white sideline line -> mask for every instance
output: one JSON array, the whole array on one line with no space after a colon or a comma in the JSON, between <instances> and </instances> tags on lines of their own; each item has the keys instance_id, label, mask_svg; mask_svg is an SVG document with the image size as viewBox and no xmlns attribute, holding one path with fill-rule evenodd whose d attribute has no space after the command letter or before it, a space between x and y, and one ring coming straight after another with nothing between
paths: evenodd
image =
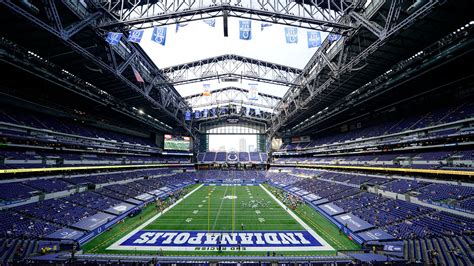
<instances>
[{"instance_id":1,"label":"white sideline line","mask_svg":"<svg viewBox=\"0 0 474 266\"><path fill-rule=\"evenodd\" d=\"M116 249L121 246L119 245L142 229L164 214L170 209L172 208L183 200L185 199L203 186L203 184L199 185L199 186L171 205L169 206L161 212L157 214L139 226L128 234L123 237L110 246L105 249Z\"/></svg>"},{"instance_id":2,"label":"white sideline line","mask_svg":"<svg viewBox=\"0 0 474 266\"><path fill-rule=\"evenodd\" d=\"M263 247L246 247L246 251L333 251L334 249L311 228L308 225L289 209L287 210L285 205L280 201L270 192L264 187L261 184L260 187L275 201L294 219L319 242L322 246L290 247L279 247L275 248L262 246ZM144 246L122 246L121 244L165 213L204 185L201 185L193 190L182 198L167 208L161 213L157 214L125 236L110 246L105 249L110 250L132 250L155 251L159 250L168 251L195 251L195 247L166 247Z\"/></svg>"},{"instance_id":3,"label":"white sideline line","mask_svg":"<svg viewBox=\"0 0 474 266\"><path fill-rule=\"evenodd\" d=\"M300 218L295 214L277 198L269 191L262 185L260 183L260 186L265 192L269 194L272 199L273 199L294 219L307 231L323 246L321 247L327 247L327 249L319 249L322 250L335 250L321 237L309 226Z\"/></svg>"}]
</instances>

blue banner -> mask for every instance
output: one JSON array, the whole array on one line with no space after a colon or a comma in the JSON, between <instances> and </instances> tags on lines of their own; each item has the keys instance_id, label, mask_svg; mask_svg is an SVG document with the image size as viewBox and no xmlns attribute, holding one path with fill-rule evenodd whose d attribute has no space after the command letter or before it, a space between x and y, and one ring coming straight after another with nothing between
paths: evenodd
<instances>
[{"instance_id":1,"label":"blue banner","mask_svg":"<svg viewBox=\"0 0 474 266\"><path fill-rule=\"evenodd\" d=\"M164 46L166 42L166 36L167 28L165 27L155 27L153 30L152 37L152 41L153 41L160 44Z\"/></svg>"},{"instance_id":2,"label":"blue banner","mask_svg":"<svg viewBox=\"0 0 474 266\"><path fill-rule=\"evenodd\" d=\"M232 247L239 246L242 248L259 247L263 248L280 247L293 247L297 248L304 247L319 247L323 245L312 235L306 231L288 231L284 232L266 231L241 231L234 233L226 232L186 231L173 231L151 230L140 230L118 245L120 246L141 247L154 247L158 248L177 247L190 247L194 249L202 247Z\"/></svg>"},{"instance_id":3,"label":"blue banner","mask_svg":"<svg viewBox=\"0 0 474 266\"><path fill-rule=\"evenodd\" d=\"M293 28L287 27L286 26L285 31L286 43L298 43L298 33L297 28L291 27Z\"/></svg>"},{"instance_id":4,"label":"blue banner","mask_svg":"<svg viewBox=\"0 0 474 266\"><path fill-rule=\"evenodd\" d=\"M184 23L177 23L176 26L175 32L178 32L179 28L184 27L190 24Z\"/></svg>"},{"instance_id":5,"label":"blue banner","mask_svg":"<svg viewBox=\"0 0 474 266\"><path fill-rule=\"evenodd\" d=\"M216 20L214 19L205 19L202 21L211 27L215 27Z\"/></svg>"},{"instance_id":6,"label":"blue banner","mask_svg":"<svg viewBox=\"0 0 474 266\"><path fill-rule=\"evenodd\" d=\"M200 111L195 111L195 119L199 119L201 114Z\"/></svg>"},{"instance_id":7,"label":"blue banner","mask_svg":"<svg viewBox=\"0 0 474 266\"><path fill-rule=\"evenodd\" d=\"M141 40L143 36L144 30L133 30L129 33L128 40L130 42L140 43Z\"/></svg>"},{"instance_id":8,"label":"blue banner","mask_svg":"<svg viewBox=\"0 0 474 266\"><path fill-rule=\"evenodd\" d=\"M342 37L340 35L336 34L329 34L328 37L327 36L329 42L333 42L338 40Z\"/></svg>"},{"instance_id":9,"label":"blue banner","mask_svg":"<svg viewBox=\"0 0 474 266\"><path fill-rule=\"evenodd\" d=\"M204 108L202 117L206 118L208 115L208 109L205 109Z\"/></svg>"},{"instance_id":10,"label":"blue banner","mask_svg":"<svg viewBox=\"0 0 474 266\"><path fill-rule=\"evenodd\" d=\"M188 111L186 111L185 116L185 121L190 121L191 119L191 113L188 109Z\"/></svg>"},{"instance_id":11,"label":"blue banner","mask_svg":"<svg viewBox=\"0 0 474 266\"><path fill-rule=\"evenodd\" d=\"M120 41L121 38L123 34L121 33L113 32L109 32L106 38L106 40L109 44L113 45L117 45Z\"/></svg>"},{"instance_id":12,"label":"blue banner","mask_svg":"<svg viewBox=\"0 0 474 266\"><path fill-rule=\"evenodd\" d=\"M239 23L240 35L240 39L243 40L251 40L251 21L249 20L240 20Z\"/></svg>"},{"instance_id":13,"label":"blue banner","mask_svg":"<svg viewBox=\"0 0 474 266\"><path fill-rule=\"evenodd\" d=\"M308 44L308 48L320 47L322 42L320 32L318 31L309 31L307 32Z\"/></svg>"},{"instance_id":14,"label":"blue banner","mask_svg":"<svg viewBox=\"0 0 474 266\"><path fill-rule=\"evenodd\" d=\"M268 23L261 23L261 31L262 31L267 27L269 27L273 25L274 24Z\"/></svg>"}]
</instances>

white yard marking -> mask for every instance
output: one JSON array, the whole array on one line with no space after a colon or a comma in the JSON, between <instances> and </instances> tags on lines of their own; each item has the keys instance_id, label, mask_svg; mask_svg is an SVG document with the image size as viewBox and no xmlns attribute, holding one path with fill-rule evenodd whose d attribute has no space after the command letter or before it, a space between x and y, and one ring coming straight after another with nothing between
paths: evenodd
<instances>
[{"instance_id":1,"label":"white yard marking","mask_svg":"<svg viewBox=\"0 0 474 266\"><path fill-rule=\"evenodd\" d=\"M197 214L199 211L198 210L194 210L193 213L193 214Z\"/></svg>"},{"instance_id":2,"label":"white yard marking","mask_svg":"<svg viewBox=\"0 0 474 266\"><path fill-rule=\"evenodd\" d=\"M197 206L200 208L204 206L201 204Z\"/></svg>"},{"instance_id":3,"label":"white yard marking","mask_svg":"<svg viewBox=\"0 0 474 266\"><path fill-rule=\"evenodd\" d=\"M192 218L187 218L185 221L189 223L190 222L192 221Z\"/></svg>"},{"instance_id":4,"label":"white yard marking","mask_svg":"<svg viewBox=\"0 0 474 266\"><path fill-rule=\"evenodd\" d=\"M258 221L261 223L264 223L265 221L265 219L260 217L259 219L258 217Z\"/></svg>"},{"instance_id":5,"label":"white yard marking","mask_svg":"<svg viewBox=\"0 0 474 266\"><path fill-rule=\"evenodd\" d=\"M262 185L260 184L259 186L275 201L294 219L307 231L314 237L316 238L316 239L322 246L317 249L319 250L335 250L321 237L309 226L300 218L295 214L288 208L269 191Z\"/></svg>"},{"instance_id":6,"label":"white yard marking","mask_svg":"<svg viewBox=\"0 0 474 266\"><path fill-rule=\"evenodd\" d=\"M261 211L259 210L257 210L255 211L257 215L261 214Z\"/></svg>"},{"instance_id":7,"label":"white yard marking","mask_svg":"<svg viewBox=\"0 0 474 266\"><path fill-rule=\"evenodd\" d=\"M136 228L116 242L106 249L113 249L117 250L121 248L120 244L122 243L141 230L153 222L172 208L188 197L203 186L202 184L196 188L182 198L178 200L177 201L166 208L161 212L157 214Z\"/></svg>"},{"instance_id":8,"label":"white yard marking","mask_svg":"<svg viewBox=\"0 0 474 266\"><path fill-rule=\"evenodd\" d=\"M205 201L207 200L202 200L203 203L207 202Z\"/></svg>"}]
</instances>

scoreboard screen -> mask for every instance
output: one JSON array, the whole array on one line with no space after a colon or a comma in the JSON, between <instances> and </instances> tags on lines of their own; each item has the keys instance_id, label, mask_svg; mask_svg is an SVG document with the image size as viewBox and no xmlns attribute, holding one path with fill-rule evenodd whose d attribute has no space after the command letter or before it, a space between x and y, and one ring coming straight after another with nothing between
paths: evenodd
<instances>
[{"instance_id":1,"label":"scoreboard screen","mask_svg":"<svg viewBox=\"0 0 474 266\"><path fill-rule=\"evenodd\" d=\"M191 138L186 136L174 136L169 134L165 134L164 137L164 150L169 150L190 151L191 142Z\"/></svg>"}]
</instances>

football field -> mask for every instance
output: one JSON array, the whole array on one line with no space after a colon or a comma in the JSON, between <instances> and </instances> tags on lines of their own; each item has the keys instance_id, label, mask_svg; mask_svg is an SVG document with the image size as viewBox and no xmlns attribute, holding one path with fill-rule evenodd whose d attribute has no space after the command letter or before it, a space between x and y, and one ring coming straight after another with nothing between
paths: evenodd
<instances>
[{"instance_id":1,"label":"football field","mask_svg":"<svg viewBox=\"0 0 474 266\"><path fill-rule=\"evenodd\" d=\"M314 214L306 207L293 211L288 208L265 187L261 185L249 186L232 185L228 186L217 186L199 185L191 190L186 196L171 204L162 212L154 210L145 212L146 219L130 222L131 227L123 228L117 233L107 232L99 237L102 241L95 240L91 241L101 244L102 248L87 244L84 249L90 253L126 253L130 252L155 254L160 251L165 254L193 254L197 252L204 255L215 254L239 255L254 254L265 254L269 252L276 252L280 254L334 254L336 250L347 249L358 249L357 245L345 237L334 233L338 230L327 221L317 224L310 216ZM88 246L95 247L88 250Z\"/></svg>"}]
</instances>

